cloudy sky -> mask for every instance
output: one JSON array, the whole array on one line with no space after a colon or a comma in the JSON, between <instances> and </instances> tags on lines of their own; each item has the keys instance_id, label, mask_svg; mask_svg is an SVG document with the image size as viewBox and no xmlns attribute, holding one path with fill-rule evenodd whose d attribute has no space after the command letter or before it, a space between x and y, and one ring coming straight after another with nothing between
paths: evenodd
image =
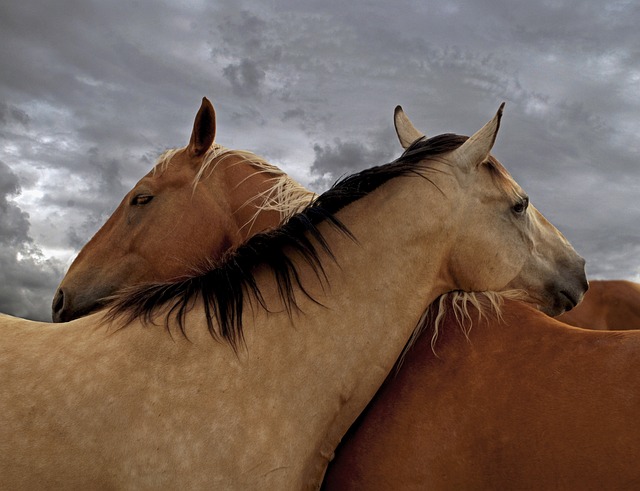
<instances>
[{"instance_id":1,"label":"cloudy sky","mask_svg":"<svg viewBox=\"0 0 640 491\"><path fill-rule=\"evenodd\" d=\"M75 254L101 225L136 181L150 169L161 150L186 145L202 95L210 98L217 110L219 144L255 151L318 192L342 174L391 160L401 153L391 124L394 106L401 103L415 124L430 136L448 131L470 135L489 119L503 100L507 105L494 153L528 192L535 204L570 240L587 261L590 277L640 280L640 4L636 1L552 0L519 3L508 0L412 1L187 0L177 1L4 0L0 5L0 311L34 319L49 319L52 294Z\"/></svg>"}]
</instances>

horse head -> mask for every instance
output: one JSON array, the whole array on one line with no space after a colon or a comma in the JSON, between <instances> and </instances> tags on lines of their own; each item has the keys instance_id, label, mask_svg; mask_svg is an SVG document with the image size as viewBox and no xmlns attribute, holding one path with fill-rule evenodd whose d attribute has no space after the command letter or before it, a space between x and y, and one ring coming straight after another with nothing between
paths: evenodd
<instances>
[{"instance_id":1,"label":"horse head","mask_svg":"<svg viewBox=\"0 0 640 491\"><path fill-rule=\"evenodd\" d=\"M448 232L455 236L449 261L443 274L445 281L467 291L504 290L521 290L528 300L549 315L558 315L579 303L588 287L584 269L585 263L561 233L531 204L528 196L495 157L490 154L500 126L503 104L494 118L470 138L449 134L429 139L413 125L400 106L396 108L394 122L400 143L405 149L404 157L419 159L425 145L451 149L438 158L433 168L439 175L436 186L445 196L451 209L447 219L456 224L455 230Z\"/></svg>"},{"instance_id":2,"label":"horse head","mask_svg":"<svg viewBox=\"0 0 640 491\"><path fill-rule=\"evenodd\" d=\"M165 152L151 171L134 186L103 226L81 250L57 289L52 306L52 317L55 322L71 320L102 308L110 296L125 287L144 282L165 281L190 275L207 261L221 257L227 250L257 232L277 225L286 216L309 202L313 195L276 167L248 152L227 149L214 143L216 124L214 107L205 97L196 116L190 140L186 147Z\"/></svg>"}]
</instances>

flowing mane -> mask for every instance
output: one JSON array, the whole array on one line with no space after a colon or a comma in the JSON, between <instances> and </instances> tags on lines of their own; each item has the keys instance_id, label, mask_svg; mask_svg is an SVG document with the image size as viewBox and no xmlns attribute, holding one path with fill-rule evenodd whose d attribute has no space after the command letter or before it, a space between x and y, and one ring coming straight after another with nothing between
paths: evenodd
<instances>
[{"instance_id":1,"label":"flowing mane","mask_svg":"<svg viewBox=\"0 0 640 491\"><path fill-rule=\"evenodd\" d=\"M312 299L301 283L299 274L290 256L294 251L310 266L319 279L323 279L324 271L320 260L319 249L333 258L332 252L317 226L325 220L336 229L355 240L345 225L340 222L335 215L341 209L367 195L389 180L401 176L419 176L428 180L429 160L458 148L467 138L452 134L445 134L417 142L392 163L370 168L341 179L301 212L292 216L287 222L275 229L254 235L242 245L225 255L222 260L196 275L176 281L136 286L124 290L114 297L109 313L112 319L119 317L127 323L138 317L149 323L162 306L169 308L164 322L167 327L170 318L174 316L181 331L185 334L184 318L197 300L202 299L209 332L216 339L226 340L235 349L243 339L242 316L245 293L249 294L265 309L265 303L254 276L255 267L265 264L272 272L277 282L279 295L289 314L297 307L294 291L296 286L307 296ZM215 327L214 318L219 327Z\"/></svg>"},{"instance_id":2,"label":"flowing mane","mask_svg":"<svg viewBox=\"0 0 640 491\"><path fill-rule=\"evenodd\" d=\"M281 169L273 165L250 151L230 149L214 142L204 156L202 165L194 177L193 184L194 189L199 182L215 171L217 166L223 163L229 157L241 157L234 165L249 164L256 169L256 174L265 173L271 175L272 186L255 197L245 202L243 206L247 206L257 198L262 198L262 202L250 220L241 228L250 227L262 211L278 211L282 223L293 215L303 210L317 195L309 191ZM170 164L174 155L185 148L178 148L165 151L159 158L152 172L155 174L164 172ZM238 183L236 187L240 186L249 177Z\"/></svg>"}]
</instances>

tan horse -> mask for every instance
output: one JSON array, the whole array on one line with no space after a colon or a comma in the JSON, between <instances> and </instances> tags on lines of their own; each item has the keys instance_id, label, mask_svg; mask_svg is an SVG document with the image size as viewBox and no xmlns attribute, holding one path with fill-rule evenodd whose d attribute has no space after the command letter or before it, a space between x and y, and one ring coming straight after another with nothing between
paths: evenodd
<instances>
[{"instance_id":1,"label":"tan horse","mask_svg":"<svg viewBox=\"0 0 640 491\"><path fill-rule=\"evenodd\" d=\"M325 490L389 490L402 489L461 490L531 489L540 490L640 489L640 332L601 332L572 328L519 302L505 299L500 320L490 311L480 320L475 307L470 307L470 318L460 326L461 310L453 311L450 298L444 302L447 315L440 326L434 352L431 345L432 330L426 331L405 357L401 370L393 372L338 449L335 460L329 467L324 485Z\"/></svg>"},{"instance_id":2,"label":"tan horse","mask_svg":"<svg viewBox=\"0 0 640 491\"><path fill-rule=\"evenodd\" d=\"M187 147L165 152L151 171L139 181L124 198L113 214L78 255L57 290L52 305L52 317L55 322L66 321L91 313L103 307L106 299L122 287L150 281L165 281L189 274L209 260L217 260L228 249L256 233L278 225L282 220L306 206L315 196L280 170L250 152L227 149L214 143L216 129L215 112L210 102L205 97L195 120L190 141Z\"/></svg>"},{"instance_id":3,"label":"tan horse","mask_svg":"<svg viewBox=\"0 0 640 491\"><path fill-rule=\"evenodd\" d=\"M558 317L559 321L575 326L600 330L611 330L640 329L640 284L623 280L591 280L589 290L580 304L569 312L565 313Z\"/></svg>"},{"instance_id":4,"label":"tan horse","mask_svg":"<svg viewBox=\"0 0 640 491\"><path fill-rule=\"evenodd\" d=\"M502 111L470 139L449 134L419 142L394 163L360 172L336 185L310 207L277 229L252 237L216 268L196 277L137 290L117 303L115 326L103 312L55 326L3 316L0 322L0 415L0 475L6 488L140 488L297 489L318 487L326 466L340 438L379 388L432 300L449 290L520 289L529 292L528 300L555 315L577 303L586 289L584 263L562 236L529 204L523 191L489 153L495 140ZM165 323L165 329L143 322ZM125 318L131 322L116 330Z\"/></svg>"}]
</instances>

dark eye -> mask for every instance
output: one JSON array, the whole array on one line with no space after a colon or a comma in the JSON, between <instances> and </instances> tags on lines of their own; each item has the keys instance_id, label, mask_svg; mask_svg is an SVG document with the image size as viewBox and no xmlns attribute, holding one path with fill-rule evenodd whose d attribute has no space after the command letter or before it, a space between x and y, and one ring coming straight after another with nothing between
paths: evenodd
<instances>
[{"instance_id":1,"label":"dark eye","mask_svg":"<svg viewBox=\"0 0 640 491\"><path fill-rule=\"evenodd\" d=\"M527 210L529 203L529 199L525 197L525 198L520 199L514 206L513 204L512 211L517 215L523 215Z\"/></svg>"},{"instance_id":2,"label":"dark eye","mask_svg":"<svg viewBox=\"0 0 640 491\"><path fill-rule=\"evenodd\" d=\"M154 197L153 195L145 194L139 194L134 196L131 200L131 205L135 206L140 205L145 205L152 201Z\"/></svg>"}]
</instances>

